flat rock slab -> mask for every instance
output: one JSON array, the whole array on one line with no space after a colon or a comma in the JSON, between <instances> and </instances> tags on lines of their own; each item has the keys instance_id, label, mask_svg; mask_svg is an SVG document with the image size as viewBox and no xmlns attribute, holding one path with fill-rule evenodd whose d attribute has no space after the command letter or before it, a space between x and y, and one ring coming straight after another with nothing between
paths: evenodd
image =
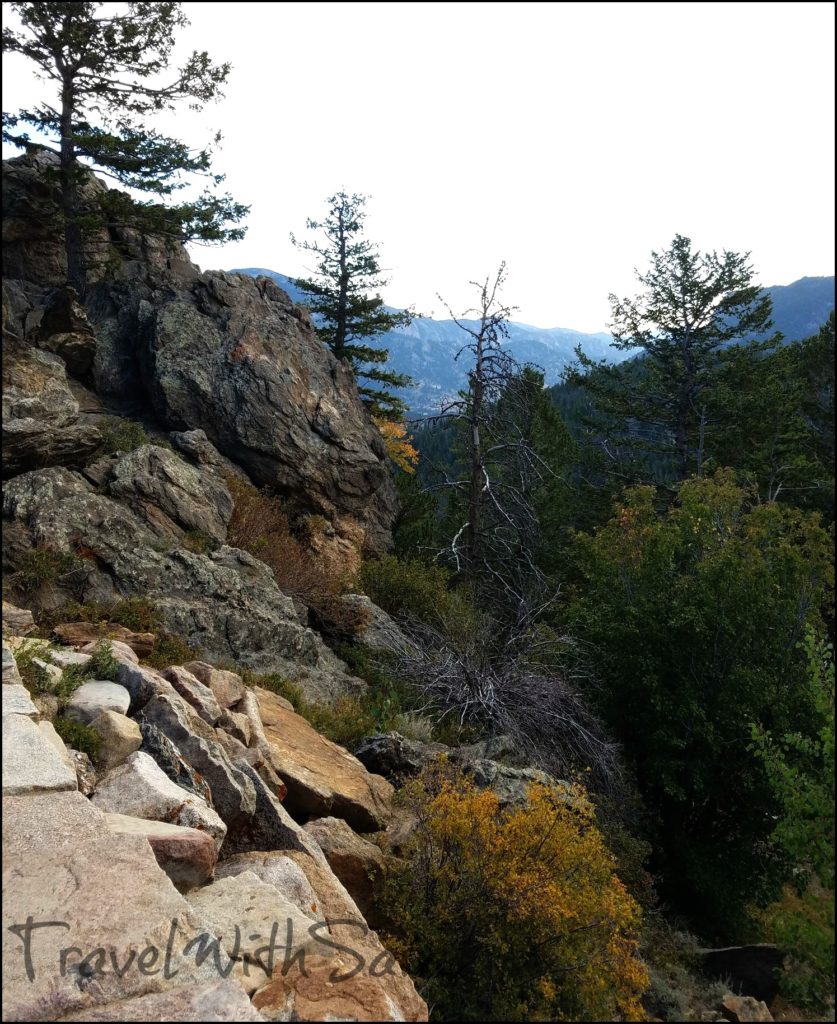
<instances>
[{"instance_id":1,"label":"flat rock slab","mask_svg":"<svg viewBox=\"0 0 837 1024\"><path fill-rule=\"evenodd\" d=\"M104 624L77 622L59 624L53 631L66 645L80 647L97 642L104 638L116 640L128 646L140 657L147 657L152 651L156 638L156 634L135 632L114 623Z\"/></svg>"},{"instance_id":2,"label":"flat rock slab","mask_svg":"<svg viewBox=\"0 0 837 1024\"><path fill-rule=\"evenodd\" d=\"M238 875L226 877L188 894L187 899L212 931L224 944L225 949L237 959L247 961L262 972L264 982L269 980L270 972L259 966L260 957L256 952L268 943L276 927L276 947L284 947L278 954L279 960L292 957L299 950L328 954L329 947L318 938L318 933L328 938L327 926L317 930L316 922L302 912L273 886L262 881L251 872L246 871Z\"/></svg>"},{"instance_id":3,"label":"flat rock slab","mask_svg":"<svg viewBox=\"0 0 837 1024\"><path fill-rule=\"evenodd\" d=\"M79 1012L81 1019L91 1019L88 1008L182 984L211 985L219 980L211 958L198 968L194 952L183 952L187 943L206 929L159 866L145 836L112 833L104 816L77 792L3 797L3 1019L57 1020L66 1012ZM62 923L29 932L30 971L28 977L24 943L26 920ZM65 976L60 974L61 950L77 946L83 953L67 953ZM94 952L99 948L106 950L104 958ZM24 925L17 932L10 930L13 925Z\"/></svg>"},{"instance_id":4,"label":"flat rock slab","mask_svg":"<svg viewBox=\"0 0 837 1024\"><path fill-rule=\"evenodd\" d=\"M77 790L76 775L63 760L59 752L47 737L29 717L17 714L10 714L2 717L2 787L4 795L29 794L71 790Z\"/></svg>"},{"instance_id":5,"label":"flat rock slab","mask_svg":"<svg viewBox=\"0 0 837 1024\"><path fill-rule=\"evenodd\" d=\"M390 817L393 788L385 779L369 773L359 761L343 748L325 739L303 718L290 710L267 690L255 688L265 736L274 753L274 765L288 788L285 805L291 813L302 818L334 816L345 819L356 831L368 832L382 829Z\"/></svg>"},{"instance_id":6,"label":"flat rock slab","mask_svg":"<svg viewBox=\"0 0 837 1024\"><path fill-rule=\"evenodd\" d=\"M21 679L13 653L11 648L4 638L2 645L2 684L21 685Z\"/></svg>"},{"instance_id":7,"label":"flat rock slab","mask_svg":"<svg viewBox=\"0 0 837 1024\"><path fill-rule=\"evenodd\" d=\"M110 812L106 816L108 827L115 833L146 836L158 862L179 891L186 892L204 884L212 878L217 856L217 851L212 837L201 831L164 822L150 820Z\"/></svg>"},{"instance_id":8,"label":"flat rock slab","mask_svg":"<svg viewBox=\"0 0 837 1024\"><path fill-rule=\"evenodd\" d=\"M62 1016L63 1021L86 1021L93 1022L118 1021L233 1022L262 1021L266 1020L253 1006L239 983L229 978L206 985L182 985L167 991L140 996Z\"/></svg>"},{"instance_id":9,"label":"flat rock slab","mask_svg":"<svg viewBox=\"0 0 837 1024\"><path fill-rule=\"evenodd\" d=\"M49 650L46 655L51 661L62 669L74 666L85 667L90 661L92 656L71 650Z\"/></svg>"},{"instance_id":10,"label":"flat rock slab","mask_svg":"<svg viewBox=\"0 0 837 1024\"><path fill-rule=\"evenodd\" d=\"M130 704L130 693L125 687L115 682L94 680L83 684L73 693L64 712L66 717L88 724L105 711L112 711L123 715L127 714Z\"/></svg>"},{"instance_id":11,"label":"flat rock slab","mask_svg":"<svg viewBox=\"0 0 837 1024\"><path fill-rule=\"evenodd\" d=\"M21 684L7 684L2 686L2 716L17 714L35 718L38 713L36 708L32 701L28 690Z\"/></svg>"}]
</instances>

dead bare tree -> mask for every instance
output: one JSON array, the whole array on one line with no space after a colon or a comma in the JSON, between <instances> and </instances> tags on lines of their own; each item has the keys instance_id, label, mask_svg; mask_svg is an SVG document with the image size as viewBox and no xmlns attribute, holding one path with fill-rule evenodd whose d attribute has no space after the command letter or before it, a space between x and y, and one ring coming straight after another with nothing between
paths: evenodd
<instances>
[{"instance_id":1,"label":"dead bare tree","mask_svg":"<svg viewBox=\"0 0 837 1024\"><path fill-rule=\"evenodd\" d=\"M534 558L539 533L533 498L535 489L552 470L531 444L530 430L536 392L542 388L542 378L531 368L522 367L502 343L508 336L507 324L515 308L502 303L499 295L507 276L504 262L493 279L471 283L479 292L478 305L457 317L448 306L451 317L469 338L455 356L457 360L468 354L474 361L468 376L468 389L442 409L435 419L459 422L464 456L459 474L440 469L440 480L430 487L446 489L462 514L443 553L461 576L474 586L481 599L493 604L500 597L511 615L515 632L520 633L554 596Z\"/></svg>"}]
</instances>

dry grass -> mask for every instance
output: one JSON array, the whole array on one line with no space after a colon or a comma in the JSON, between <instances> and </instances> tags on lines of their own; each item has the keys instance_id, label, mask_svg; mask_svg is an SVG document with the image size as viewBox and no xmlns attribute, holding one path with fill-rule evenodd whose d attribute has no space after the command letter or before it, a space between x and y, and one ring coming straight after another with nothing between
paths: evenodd
<instances>
[{"instance_id":1,"label":"dry grass","mask_svg":"<svg viewBox=\"0 0 837 1024\"><path fill-rule=\"evenodd\" d=\"M235 504L228 530L228 543L247 551L267 564L273 571L277 584L283 592L302 601L310 610L318 628L337 637L352 637L363 629L366 619L360 610L345 605L340 599L345 590L345 581L331 573L321 559L294 534L288 517L279 498L269 495L231 475L227 482Z\"/></svg>"}]
</instances>

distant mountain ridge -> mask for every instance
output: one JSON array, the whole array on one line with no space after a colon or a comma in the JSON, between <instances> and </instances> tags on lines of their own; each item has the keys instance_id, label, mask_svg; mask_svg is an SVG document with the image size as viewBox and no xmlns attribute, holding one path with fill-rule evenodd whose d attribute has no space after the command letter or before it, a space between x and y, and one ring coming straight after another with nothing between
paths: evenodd
<instances>
[{"instance_id":1,"label":"distant mountain ridge","mask_svg":"<svg viewBox=\"0 0 837 1024\"><path fill-rule=\"evenodd\" d=\"M456 361L455 356L467 339L454 321L419 318L409 327L386 333L371 343L389 350L389 366L397 372L410 375L416 386L399 391L415 416L436 411L444 401L466 385L468 366L463 357ZM579 344L589 357L617 363L631 357L633 353L612 348L612 336L604 332L585 333L565 328L541 328L512 321L509 326L508 349L520 363L534 363L543 370L547 386L558 383L562 370L574 360L574 349ZM790 285L766 288L774 301L774 323L789 342L815 334L834 307L834 276L828 277L805 277ZM271 278L285 290L295 302L304 303L306 293L295 287L287 276L264 268L240 268L230 272Z\"/></svg>"}]
</instances>

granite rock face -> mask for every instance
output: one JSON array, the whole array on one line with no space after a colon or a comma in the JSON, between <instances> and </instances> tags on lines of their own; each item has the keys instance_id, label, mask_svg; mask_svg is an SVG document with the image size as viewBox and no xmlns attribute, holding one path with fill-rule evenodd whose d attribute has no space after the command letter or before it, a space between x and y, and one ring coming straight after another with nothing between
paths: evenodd
<instances>
[{"instance_id":1,"label":"granite rock face","mask_svg":"<svg viewBox=\"0 0 837 1024\"><path fill-rule=\"evenodd\" d=\"M280 672L300 685L308 698L329 701L347 693L363 691L365 684L352 675L315 632L301 623L292 600L279 589L269 567L245 551L223 545L206 555L178 547L163 519L173 522L161 509L152 527L147 514L143 519L131 507L95 490L81 474L56 466L17 475L4 486L4 518L26 534L30 548L45 545L64 552L85 551L69 578L64 600L78 599L80 586L83 598L109 604L129 595L142 595L152 599L167 630L214 659L228 659L261 672ZM143 462L164 476L172 470L173 452L164 459ZM60 579L46 587L45 600L56 601L63 585ZM204 473L221 496L228 493L213 475ZM14 552L7 552L7 561L14 562Z\"/></svg>"},{"instance_id":2,"label":"granite rock face","mask_svg":"<svg viewBox=\"0 0 837 1024\"><path fill-rule=\"evenodd\" d=\"M2 407L2 469L4 478L29 469L53 465L81 465L97 448L101 442L100 431L94 425L80 420L78 403L69 387L65 365L57 355L35 348L3 328Z\"/></svg>"},{"instance_id":3,"label":"granite rock face","mask_svg":"<svg viewBox=\"0 0 837 1024\"><path fill-rule=\"evenodd\" d=\"M214 271L201 273L182 246L111 224L91 239L90 286L83 307L65 287L66 267L61 234L48 210L54 191L55 155L43 152L4 161L4 296L9 330L28 348L38 345L53 350L40 352L59 377L66 367L77 376L91 373L96 392L110 402L151 412L165 428L184 438L184 446L210 453L193 433L201 430L211 447L246 471L253 481L283 494L299 511L324 515L339 532L373 551L388 548L397 504L383 440L359 398L350 364L336 359L318 339L307 315L272 280ZM58 402L63 432L41 435L51 445L50 457L33 462L38 450L32 428L14 427L23 440L10 455L9 474L39 465L73 462L98 441L94 427L70 430L76 413L66 396ZM91 174L83 185L84 200L95 205L108 190ZM105 271L101 249L110 257Z\"/></svg>"}]
</instances>

